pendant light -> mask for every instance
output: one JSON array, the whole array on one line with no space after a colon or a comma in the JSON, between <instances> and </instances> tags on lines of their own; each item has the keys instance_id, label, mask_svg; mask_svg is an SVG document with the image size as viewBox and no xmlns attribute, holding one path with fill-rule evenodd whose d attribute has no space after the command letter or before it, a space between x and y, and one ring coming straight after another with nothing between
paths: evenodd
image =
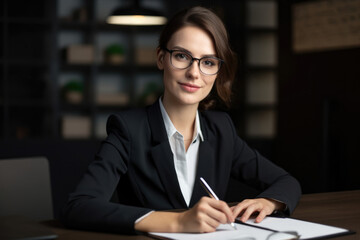
<instances>
[{"instance_id":1,"label":"pendant light","mask_svg":"<svg viewBox=\"0 0 360 240\"><path fill-rule=\"evenodd\" d=\"M157 11L153 9L144 8L140 6L139 0L135 0L131 6L127 7L123 7L115 9L113 13L107 18L107 23L111 24L124 25L142 26L157 25L163 25L166 23L167 19Z\"/></svg>"}]
</instances>

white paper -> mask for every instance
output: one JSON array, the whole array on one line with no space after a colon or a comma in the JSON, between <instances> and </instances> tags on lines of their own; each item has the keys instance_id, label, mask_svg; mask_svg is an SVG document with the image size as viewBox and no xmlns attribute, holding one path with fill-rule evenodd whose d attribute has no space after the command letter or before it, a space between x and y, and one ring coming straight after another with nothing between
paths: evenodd
<instances>
[{"instance_id":1,"label":"white paper","mask_svg":"<svg viewBox=\"0 0 360 240\"><path fill-rule=\"evenodd\" d=\"M246 222L252 225L266 228L278 231L296 231L300 235L300 239L306 239L343 233L348 232L348 230L346 229L316 223L290 218L286 218L267 217L263 221L259 223L255 223L253 218Z\"/></svg>"},{"instance_id":2,"label":"white paper","mask_svg":"<svg viewBox=\"0 0 360 240\"><path fill-rule=\"evenodd\" d=\"M305 221L289 218L283 218L267 217L260 223L255 223L253 218L245 222L249 225L239 224L235 224L237 230L235 230L228 224L220 225L216 231L211 233L163 233L151 232L150 234L156 237L178 240L220 240L218 239L227 240L259 240L268 239L268 237L276 231L283 232L296 232L300 235L300 239L308 239L344 233L349 231L346 229ZM276 233L276 236L272 235L271 240L280 240L291 239L293 235L282 233ZM256 227L268 228L274 231L261 229Z\"/></svg>"},{"instance_id":3,"label":"white paper","mask_svg":"<svg viewBox=\"0 0 360 240\"><path fill-rule=\"evenodd\" d=\"M218 239L225 240L256 240L265 239L273 232L264 230L241 224L235 224L237 230L235 230L228 224L224 225L220 225L215 232L209 233L163 233L151 232L150 234L154 236L170 239L179 240L220 240ZM293 235L283 235L284 238L278 238L281 239L288 239Z\"/></svg>"}]
</instances>

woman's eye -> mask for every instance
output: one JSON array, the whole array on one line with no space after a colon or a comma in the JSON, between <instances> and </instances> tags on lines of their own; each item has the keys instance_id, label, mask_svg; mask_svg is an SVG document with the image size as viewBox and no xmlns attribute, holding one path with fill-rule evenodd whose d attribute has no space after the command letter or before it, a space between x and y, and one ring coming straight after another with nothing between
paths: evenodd
<instances>
[{"instance_id":1,"label":"woman's eye","mask_svg":"<svg viewBox=\"0 0 360 240\"><path fill-rule=\"evenodd\" d=\"M212 67L216 65L215 61L210 59L206 59L204 60L203 61L203 65L204 65L208 67Z\"/></svg>"},{"instance_id":2,"label":"woman's eye","mask_svg":"<svg viewBox=\"0 0 360 240\"><path fill-rule=\"evenodd\" d=\"M182 60L188 60L189 58L187 54L183 53L176 53L175 57L177 58L175 59Z\"/></svg>"}]
</instances>

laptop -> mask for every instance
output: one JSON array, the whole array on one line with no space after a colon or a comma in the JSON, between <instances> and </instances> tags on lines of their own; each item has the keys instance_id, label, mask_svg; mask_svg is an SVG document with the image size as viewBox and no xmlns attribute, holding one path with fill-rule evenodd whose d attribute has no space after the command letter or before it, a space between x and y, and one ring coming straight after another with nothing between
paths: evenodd
<instances>
[{"instance_id":1,"label":"laptop","mask_svg":"<svg viewBox=\"0 0 360 240\"><path fill-rule=\"evenodd\" d=\"M28 218L21 216L13 215L15 216L0 216L0 239L3 240L45 240L56 239L58 236L48 227L38 222L32 220Z\"/></svg>"}]
</instances>

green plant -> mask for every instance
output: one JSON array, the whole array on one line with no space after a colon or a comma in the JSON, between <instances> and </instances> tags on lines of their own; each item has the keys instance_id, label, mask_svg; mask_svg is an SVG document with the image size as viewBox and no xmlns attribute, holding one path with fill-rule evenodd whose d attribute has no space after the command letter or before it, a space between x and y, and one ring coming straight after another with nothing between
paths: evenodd
<instances>
[{"instance_id":1,"label":"green plant","mask_svg":"<svg viewBox=\"0 0 360 240\"><path fill-rule=\"evenodd\" d=\"M112 44L108 46L107 45L105 52L107 55L111 55L116 54L123 55L125 51L123 46L119 44Z\"/></svg>"},{"instance_id":2,"label":"green plant","mask_svg":"<svg viewBox=\"0 0 360 240\"><path fill-rule=\"evenodd\" d=\"M64 90L67 91L72 91L83 92L84 87L82 83L78 81L73 80L68 82L64 85Z\"/></svg>"}]
</instances>

